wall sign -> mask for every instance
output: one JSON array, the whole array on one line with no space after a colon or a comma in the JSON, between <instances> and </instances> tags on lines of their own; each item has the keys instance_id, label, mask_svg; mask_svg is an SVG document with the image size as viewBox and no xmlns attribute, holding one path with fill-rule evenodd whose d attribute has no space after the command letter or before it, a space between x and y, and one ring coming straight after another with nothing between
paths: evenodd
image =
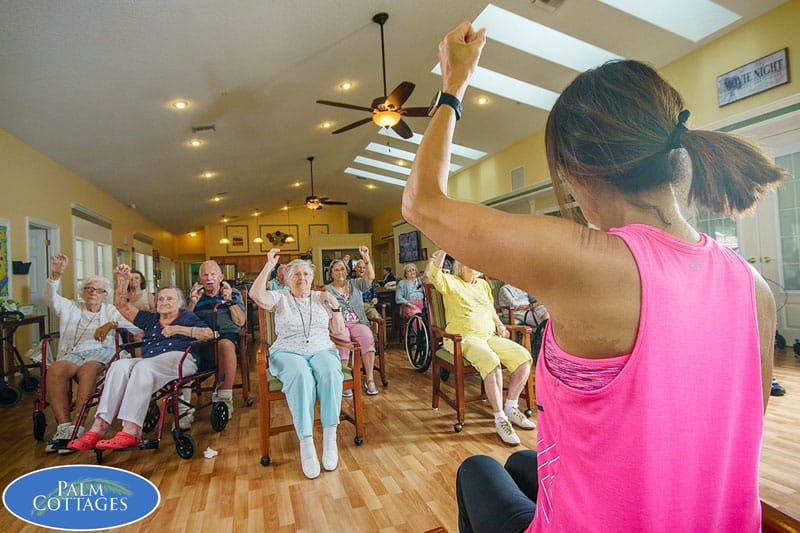
<instances>
[{"instance_id":1,"label":"wall sign","mask_svg":"<svg viewBox=\"0 0 800 533\"><path fill-rule=\"evenodd\" d=\"M717 77L718 102L720 107L784 84L789 83L788 58L788 49L784 48L769 55Z\"/></svg>"}]
</instances>

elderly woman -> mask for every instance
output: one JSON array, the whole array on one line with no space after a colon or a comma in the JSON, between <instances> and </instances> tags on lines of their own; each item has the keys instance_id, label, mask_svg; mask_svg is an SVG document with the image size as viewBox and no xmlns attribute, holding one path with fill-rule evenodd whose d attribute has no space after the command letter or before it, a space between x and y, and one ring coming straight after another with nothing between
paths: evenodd
<instances>
[{"instance_id":1,"label":"elderly woman","mask_svg":"<svg viewBox=\"0 0 800 533\"><path fill-rule=\"evenodd\" d=\"M424 291L422 281L418 277L418 273L416 265L412 263L408 263L403 268L403 274L404 278L398 283L395 296L396 303L401 304L403 316L408 317L422 312L424 304Z\"/></svg>"},{"instance_id":2,"label":"elderly woman","mask_svg":"<svg viewBox=\"0 0 800 533\"><path fill-rule=\"evenodd\" d=\"M376 395L379 391L374 381L375 340L364 310L362 293L369 289L374 279L374 270L370 260L369 251L366 246L360 246L359 250L366 266L366 271L363 277L350 280L345 263L340 260L334 260L331 264L331 270L332 282L326 286L326 290L337 299L341 308L346 328L340 333L333 333L334 337L342 340L356 342L361 345L363 357L363 364L366 376L365 386L369 395ZM349 359L349 351L340 347L339 354L343 364Z\"/></svg>"},{"instance_id":3,"label":"elderly woman","mask_svg":"<svg viewBox=\"0 0 800 533\"><path fill-rule=\"evenodd\" d=\"M107 279L95 276L85 279L81 285L80 292L83 301L70 300L58 294L61 279L68 261L66 255L58 254L51 258L51 271L45 286L45 298L50 308L60 320L59 348L54 361L48 368L46 376L47 396L57 424L56 432L46 445L46 452L72 453L65 447L73 435L75 426L70 417L69 381L77 376L78 384L75 401L78 406L94 392L98 376L115 353L114 337L101 334L102 340L96 340L95 331L110 323L116 323L128 329L135 330L134 326L126 320L112 304L103 303L110 287ZM83 434L83 428L79 428L78 435Z\"/></svg>"},{"instance_id":4,"label":"elderly woman","mask_svg":"<svg viewBox=\"0 0 800 533\"><path fill-rule=\"evenodd\" d=\"M754 209L758 198L786 175L771 158L740 138L718 131L688 129L689 113L680 94L650 66L633 60L611 61L579 75L561 93L548 115L544 141L553 187L566 218L509 214L488 207L447 197L448 162L460 105L487 38L464 21L439 44L444 105L435 108L404 189L403 218L460 258L546 300L551 317L543 337L542 364L537 364L538 453L526 449L510 456L505 467L485 455L470 457L459 468L456 491L461 531L655 531L759 531L761 524L758 468L772 368L776 314L773 293L761 275L731 249L698 232L683 215L680 203L687 202L727 217ZM592 229L568 218L567 198L576 200ZM711 379L726 385L712 388L699 386Z\"/></svg>"},{"instance_id":5,"label":"elderly woman","mask_svg":"<svg viewBox=\"0 0 800 533\"><path fill-rule=\"evenodd\" d=\"M529 377L532 359L530 354L524 347L509 339L509 333L496 314L489 283L479 277L481 273L454 260L452 274L445 274L440 270L445 258L445 251L439 250L431 257L425 273L432 284L442 294L447 317L446 332L462 335L462 356L478 370L484 382L485 392L494 414L496 432L505 443L518 446L520 440L511 424L527 430L535 429L535 423L528 419L518 408L519 397ZM507 399L503 405L503 376L501 364L511 372L508 388ZM444 339L446 349L453 351L452 339Z\"/></svg>"},{"instance_id":6,"label":"elderly woman","mask_svg":"<svg viewBox=\"0 0 800 533\"><path fill-rule=\"evenodd\" d=\"M143 273L139 270L131 269L131 279L128 290L128 301L135 307L140 310L149 311L153 311L155 308L154 294L146 291L146 279Z\"/></svg>"},{"instance_id":7,"label":"elderly woman","mask_svg":"<svg viewBox=\"0 0 800 533\"><path fill-rule=\"evenodd\" d=\"M259 306L274 313L276 338L269 350L269 369L282 383L299 441L302 471L307 478L314 479L320 475L320 466L313 440L315 397L319 399L323 439L322 467L331 472L338 466L338 452L336 434L339 421L344 376L335 346L330 338L330 332L338 333L344 330L344 323L339 303L330 293L312 290L314 267L310 262L300 259L291 261L287 266L286 273L289 290L267 290L267 282L271 272L278 260L279 249L273 248L267 253L267 262L251 287L250 296Z\"/></svg>"},{"instance_id":8,"label":"elderly woman","mask_svg":"<svg viewBox=\"0 0 800 533\"><path fill-rule=\"evenodd\" d=\"M543 320L549 318L546 308L534 298L524 291L506 283L501 286L498 296L498 303L502 308L504 319L510 324L516 321L521 324L526 324L530 326L537 327L541 324ZM513 317L509 317L509 308L513 309Z\"/></svg>"},{"instance_id":9,"label":"elderly woman","mask_svg":"<svg viewBox=\"0 0 800 533\"><path fill-rule=\"evenodd\" d=\"M123 264L116 268L117 287L115 304L122 316L144 331L141 358L119 359L109 366L93 426L83 436L68 443L68 448L82 451L94 449L111 450L138 446L151 395L167 383L177 378L181 359L187 347L197 339L214 339L214 332L192 312L183 309L184 299L180 289L170 287L160 288L156 297L157 312L140 311L128 302L127 291L131 276L130 268ZM187 376L197 372L198 365L193 354L185 359L182 366L182 375ZM122 430L110 439L103 439L115 417L122 421Z\"/></svg>"}]
</instances>

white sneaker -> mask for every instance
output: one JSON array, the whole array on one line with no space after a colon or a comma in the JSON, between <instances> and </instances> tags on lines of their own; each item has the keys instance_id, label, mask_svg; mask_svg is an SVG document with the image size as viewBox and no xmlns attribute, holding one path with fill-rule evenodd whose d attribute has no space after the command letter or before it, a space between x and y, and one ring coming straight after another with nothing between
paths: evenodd
<instances>
[{"instance_id":1,"label":"white sneaker","mask_svg":"<svg viewBox=\"0 0 800 533\"><path fill-rule=\"evenodd\" d=\"M66 446L57 450L59 454L60 455L68 455L76 452L78 450L71 449L66 447ZM85 428L83 427L79 427L77 432L76 439L80 438L85 432Z\"/></svg>"},{"instance_id":2,"label":"white sneaker","mask_svg":"<svg viewBox=\"0 0 800 533\"><path fill-rule=\"evenodd\" d=\"M74 430L74 425L70 423L62 423L57 426L56 431L52 438L48 440L45 449L45 453L52 453L66 447L66 445L72 438L72 434Z\"/></svg>"},{"instance_id":3,"label":"white sneaker","mask_svg":"<svg viewBox=\"0 0 800 533\"><path fill-rule=\"evenodd\" d=\"M323 442L322 465L326 471L334 471L338 465L338 449L336 437L336 428L334 425L332 431L325 427L323 430Z\"/></svg>"},{"instance_id":4,"label":"white sneaker","mask_svg":"<svg viewBox=\"0 0 800 533\"><path fill-rule=\"evenodd\" d=\"M511 445L520 445L520 440L509 421L505 419L496 422L496 432L505 443Z\"/></svg>"},{"instance_id":5,"label":"white sneaker","mask_svg":"<svg viewBox=\"0 0 800 533\"><path fill-rule=\"evenodd\" d=\"M510 421L519 428L527 430L531 430L536 428L536 423L526 417L518 408L512 408L514 409L504 411L509 420Z\"/></svg>"},{"instance_id":6,"label":"white sneaker","mask_svg":"<svg viewBox=\"0 0 800 533\"><path fill-rule=\"evenodd\" d=\"M184 431L190 430L192 425L194 421L194 410L192 409L186 416L182 416L179 420L179 428ZM188 412L188 409L184 410Z\"/></svg>"},{"instance_id":7,"label":"white sneaker","mask_svg":"<svg viewBox=\"0 0 800 533\"><path fill-rule=\"evenodd\" d=\"M228 409L228 419L230 420L232 417L234 410L233 400L232 398L228 399L219 398L218 401L225 403Z\"/></svg>"},{"instance_id":8,"label":"white sneaker","mask_svg":"<svg viewBox=\"0 0 800 533\"><path fill-rule=\"evenodd\" d=\"M303 457L301 454L301 464L304 475L309 479L313 479L317 478L320 474L321 470L319 461L317 458L316 454L308 457Z\"/></svg>"}]
</instances>

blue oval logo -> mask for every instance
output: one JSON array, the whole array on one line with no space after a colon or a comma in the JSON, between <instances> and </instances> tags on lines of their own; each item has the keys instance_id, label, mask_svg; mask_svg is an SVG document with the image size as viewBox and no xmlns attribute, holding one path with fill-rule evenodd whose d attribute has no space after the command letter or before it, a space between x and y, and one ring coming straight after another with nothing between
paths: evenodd
<instances>
[{"instance_id":1,"label":"blue oval logo","mask_svg":"<svg viewBox=\"0 0 800 533\"><path fill-rule=\"evenodd\" d=\"M146 517L156 509L160 502L160 494L154 484L140 475L117 468L93 465L64 465L33 471L14 480L3 492L3 505L16 517L28 523L49 528L76 531L87 531L112 528L131 524Z\"/></svg>"}]
</instances>

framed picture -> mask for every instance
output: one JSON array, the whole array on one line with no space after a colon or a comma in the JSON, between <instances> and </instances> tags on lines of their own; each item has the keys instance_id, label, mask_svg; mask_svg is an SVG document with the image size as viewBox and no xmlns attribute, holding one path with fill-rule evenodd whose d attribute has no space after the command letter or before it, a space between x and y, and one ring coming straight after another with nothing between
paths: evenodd
<instances>
[{"instance_id":1,"label":"framed picture","mask_svg":"<svg viewBox=\"0 0 800 533\"><path fill-rule=\"evenodd\" d=\"M329 234L329 224L309 224L308 228L309 236L313 235L324 234Z\"/></svg>"},{"instance_id":2,"label":"framed picture","mask_svg":"<svg viewBox=\"0 0 800 533\"><path fill-rule=\"evenodd\" d=\"M428 258L428 252L427 248L422 248L421 251L421 260L427 260Z\"/></svg>"},{"instance_id":3,"label":"framed picture","mask_svg":"<svg viewBox=\"0 0 800 533\"><path fill-rule=\"evenodd\" d=\"M227 225L225 236L229 239L230 243L227 244L227 253L249 253L249 229L247 225Z\"/></svg>"},{"instance_id":4,"label":"framed picture","mask_svg":"<svg viewBox=\"0 0 800 533\"><path fill-rule=\"evenodd\" d=\"M10 235L9 226L9 221L5 219L0 219L0 297L6 298L10 298L11 294L11 282L9 264L9 241Z\"/></svg>"},{"instance_id":5,"label":"framed picture","mask_svg":"<svg viewBox=\"0 0 800 533\"><path fill-rule=\"evenodd\" d=\"M299 251L299 242L298 238L299 226L295 224L279 225L267 225L263 224L259 226L259 236L265 241L260 244L261 252L266 253L272 248L280 248L282 252Z\"/></svg>"}]
</instances>

